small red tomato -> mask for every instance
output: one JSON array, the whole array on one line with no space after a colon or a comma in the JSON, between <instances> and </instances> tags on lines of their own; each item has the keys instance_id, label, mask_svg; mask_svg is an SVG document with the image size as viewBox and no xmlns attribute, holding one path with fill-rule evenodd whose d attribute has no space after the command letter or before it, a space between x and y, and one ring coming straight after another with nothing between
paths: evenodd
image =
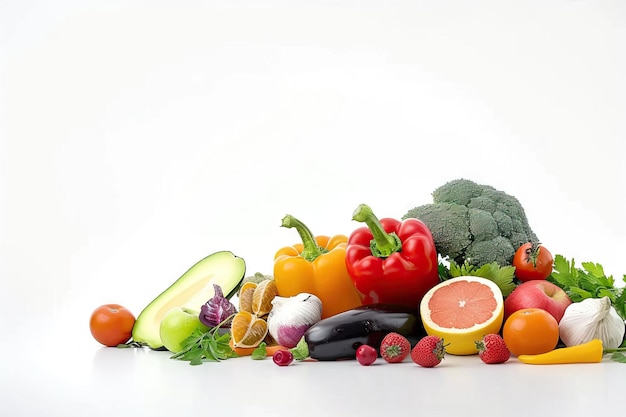
<instances>
[{"instance_id":1,"label":"small red tomato","mask_svg":"<svg viewBox=\"0 0 626 417\"><path fill-rule=\"evenodd\" d=\"M518 279L523 282L534 280L545 280L551 273L553 269L553 256L546 248L538 243L533 242L529 242L520 246L516 251L512 263L515 268L515 274Z\"/></svg>"},{"instance_id":2,"label":"small red tomato","mask_svg":"<svg viewBox=\"0 0 626 417\"><path fill-rule=\"evenodd\" d=\"M364 366L368 366L374 363L377 359L378 353L376 349L368 345L362 345L357 348L356 353L356 358L359 363Z\"/></svg>"},{"instance_id":3,"label":"small red tomato","mask_svg":"<svg viewBox=\"0 0 626 417\"><path fill-rule=\"evenodd\" d=\"M90 330L92 335L97 341L106 346L113 347L127 342L131 337L133 327L135 323L135 317L129 310L122 306L117 304L108 304L98 307L92 314L90 320Z\"/></svg>"}]
</instances>

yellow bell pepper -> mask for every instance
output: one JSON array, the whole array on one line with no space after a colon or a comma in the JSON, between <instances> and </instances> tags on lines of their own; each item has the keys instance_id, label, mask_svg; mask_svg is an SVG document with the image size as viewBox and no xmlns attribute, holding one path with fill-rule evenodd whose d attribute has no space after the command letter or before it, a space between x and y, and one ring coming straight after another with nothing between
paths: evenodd
<instances>
[{"instance_id":1,"label":"yellow bell pepper","mask_svg":"<svg viewBox=\"0 0 626 417\"><path fill-rule=\"evenodd\" d=\"M314 237L308 227L291 215L286 215L282 221L282 227L295 228L301 237L302 242L277 250L274 259L274 279L279 296L286 297L291 297L301 293L308 293L316 295L322 302L322 319L326 318L362 305L361 298L347 270L345 259L348 236L336 235L331 237L322 235Z\"/></svg>"}]
</instances>

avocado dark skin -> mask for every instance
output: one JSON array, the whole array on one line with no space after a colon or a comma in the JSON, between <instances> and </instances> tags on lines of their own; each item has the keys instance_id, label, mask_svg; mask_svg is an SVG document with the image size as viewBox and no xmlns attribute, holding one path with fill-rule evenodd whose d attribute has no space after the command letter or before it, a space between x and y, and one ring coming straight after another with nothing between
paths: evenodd
<instances>
[{"instance_id":1,"label":"avocado dark skin","mask_svg":"<svg viewBox=\"0 0 626 417\"><path fill-rule=\"evenodd\" d=\"M310 327L305 333L304 337L309 349L309 356L314 359L324 361L355 359L356 351L359 346L366 344L375 348L379 354L380 344L385 335L391 332L396 332L405 336L413 346L426 334L417 308L413 309L400 306L385 304L371 304L358 307L322 320Z\"/></svg>"}]
</instances>

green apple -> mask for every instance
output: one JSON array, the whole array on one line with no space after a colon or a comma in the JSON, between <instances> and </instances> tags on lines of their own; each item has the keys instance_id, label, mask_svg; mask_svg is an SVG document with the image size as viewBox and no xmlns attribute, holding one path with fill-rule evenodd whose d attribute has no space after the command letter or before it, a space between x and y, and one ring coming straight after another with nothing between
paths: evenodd
<instances>
[{"instance_id":1,"label":"green apple","mask_svg":"<svg viewBox=\"0 0 626 417\"><path fill-rule=\"evenodd\" d=\"M200 322L199 316L199 312L193 310L185 307L174 307L165 314L160 324L160 337L164 347L173 353L179 353L182 349L181 343L186 339L197 329L204 332L210 329Z\"/></svg>"}]
</instances>

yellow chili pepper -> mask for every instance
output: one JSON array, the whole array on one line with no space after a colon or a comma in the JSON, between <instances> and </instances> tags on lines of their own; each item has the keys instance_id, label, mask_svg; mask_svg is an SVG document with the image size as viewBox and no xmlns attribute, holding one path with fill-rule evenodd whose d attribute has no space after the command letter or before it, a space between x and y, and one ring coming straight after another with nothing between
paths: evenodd
<instances>
[{"instance_id":1,"label":"yellow chili pepper","mask_svg":"<svg viewBox=\"0 0 626 417\"><path fill-rule=\"evenodd\" d=\"M286 215L282 221L282 227L296 228L303 242L277 250L274 259L274 279L279 296L286 297L294 296L300 293L308 293L316 295L322 302L322 318L326 318L362 305L361 297L355 287L347 270L345 259L346 255L347 237L343 235L327 236L314 236L308 228L302 222L290 215Z\"/></svg>"},{"instance_id":2,"label":"yellow chili pepper","mask_svg":"<svg viewBox=\"0 0 626 417\"><path fill-rule=\"evenodd\" d=\"M518 355L518 361L529 364L562 364L585 363L596 363L601 361L605 351L604 352L602 341L598 339L592 339L591 341L578 345L555 349L546 353L533 355Z\"/></svg>"}]
</instances>

